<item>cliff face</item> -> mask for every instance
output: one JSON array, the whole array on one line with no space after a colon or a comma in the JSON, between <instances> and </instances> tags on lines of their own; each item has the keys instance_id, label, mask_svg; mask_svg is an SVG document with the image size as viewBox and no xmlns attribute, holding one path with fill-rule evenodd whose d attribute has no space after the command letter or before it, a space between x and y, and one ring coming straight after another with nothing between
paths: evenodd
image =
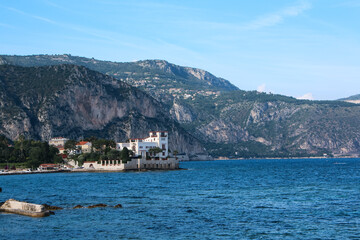
<instances>
[{"instance_id":1,"label":"cliff face","mask_svg":"<svg viewBox=\"0 0 360 240\"><path fill-rule=\"evenodd\" d=\"M149 130L169 130L169 148L181 152L187 152L191 155L205 152L199 141L190 135L168 116L160 103L143 92L111 77L75 65L65 65L41 67L32 67L28 68L3 65L0 69L0 105L1 109L0 124L0 133L12 139L16 139L22 134L28 137L44 140L57 136L62 136L76 139L80 137L95 136L109 138L119 141L124 141L130 138L147 136Z\"/></svg>"},{"instance_id":2,"label":"cliff face","mask_svg":"<svg viewBox=\"0 0 360 240\"><path fill-rule=\"evenodd\" d=\"M184 126L196 136L205 142L211 154L220 156L225 153L233 155L237 152L243 156L271 156L275 157L284 156L306 156L327 154L342 155L358 155L360 151L360 105L333 101L320 102L308 101L300 101L280 96L256 93L233 92L229 94L223 94L215 99L208 98L195 99L194 109L204 109L196 112L201 112L191 124L184 123Z\"/></svg>"},{"instance_id":3,"label":"cliff face","mask_svg":"<svg viewBox=\"0 0 360 240\"><path fill-rule=\"evenodd\" d=\"M37 106L46 106L34 94L20 100L12 100L15 108L22 111L0 112L13 120L4 123L14 137L25 131L39 132L39 138L45 138L55 134L60 135L77 133L73 135L80 136L84 134L113 136L121 140L131 136L143 136L145 129L178 129L179 134L173 133L178 138L171 140L184 149L188 147L193 153L201 150L200 144L195 144L196 151L190 146L193 141L182 137L195 135L213 156L267 157L318 156L325 153L339 155L360 154L360 105L336 101L301 101L285 96L242 91L227 81L200 69L178 66L162 60L150 60L127 63L119 63L66 55L36 55L32 56L0 56L0 63L28 66L41 66L68 63L85 66L113 77L102 77L110 80L104 85L75 85L71 88L66 88L44 112L33 114L30 106L33 101L38 101ZM73 128L67 132L57 122L62 116L57 115L61 110L66 120L72 122ZM113 96L115 89L128 89L118 96L125 96L126 101ZM119 85L123 86L124 82L143 91L151 96L136 91L125 84L124 87L113 87ZM2 94L0 98L3 104L14 95ZM136 98L149 98L146 109L142 109L143 103ZM43 128L35 127L41 119ZM53 105L60 106L55 108L54 112L49 111ZM47 97L47 103L54 101L51 97ZM144 94L145 97L133 97L137 94ZM69 116L66 112L70 112L74 117ZM155 102L153 110L151 101ZM28 107L23 108L19 102ZM37 116L30 118L25 116Z\"/></svg>"}]
</instances>

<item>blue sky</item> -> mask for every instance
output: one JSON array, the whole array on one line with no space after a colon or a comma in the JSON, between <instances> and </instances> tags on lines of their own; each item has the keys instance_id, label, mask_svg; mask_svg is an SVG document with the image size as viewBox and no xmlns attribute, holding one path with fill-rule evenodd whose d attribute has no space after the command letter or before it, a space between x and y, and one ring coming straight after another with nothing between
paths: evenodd
<instances>
[{"instance_id":1,"label":"blue sky","mask_svg":"<svg viewBox=\"0 0 360 240\"><path fill-rule=\"evenodd\" d=\"M155 0L146 1L88 0L2 0L0 4L0 54L68 54L122 62L149 59L163 59L179 65L201 68L230 81L241 89L248 90L256 90L312 99L335 99L360 93L360 0L259 0L255 1L235 0L222 1L200 0L165 1Z\"/></svg>"}]
</instances>

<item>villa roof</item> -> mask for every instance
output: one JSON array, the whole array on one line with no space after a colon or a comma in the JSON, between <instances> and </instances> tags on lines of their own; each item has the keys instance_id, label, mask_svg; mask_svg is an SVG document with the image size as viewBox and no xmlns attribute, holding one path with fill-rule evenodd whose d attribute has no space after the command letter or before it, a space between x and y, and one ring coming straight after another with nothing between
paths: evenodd
<instances>
[{"instance_id":1,"label":"villa roof","mask_svg":"<svg viewBox=\"0 0 360 240\"><path fill-rule=\"evenodd\" d=\"M76 144L77 145L84 145L90 142L86 141L81 141Z\"/></svg>"},{"instance_id":2,"label":"villa roof","mask_svg":"<svg viewBox=\"0 0 360 240\"><path fill-rule=\"evenodd\" d=\"M41 164L40 167L57 167L60 165L56 164L52 164L48 163L49 164Z\"/></svg>"}]
</instances>

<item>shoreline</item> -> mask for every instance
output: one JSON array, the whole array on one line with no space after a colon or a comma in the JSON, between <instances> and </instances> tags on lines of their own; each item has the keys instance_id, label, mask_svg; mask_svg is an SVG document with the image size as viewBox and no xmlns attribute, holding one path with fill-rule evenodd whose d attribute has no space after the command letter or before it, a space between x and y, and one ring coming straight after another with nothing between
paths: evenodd
<instances>
[{"instance_id":1,"label":"shoreline","mask_svg":"<svg viewBox=\"0 0 360 240\"><path fill-rule=\"evenodd\" d=\"M47 171L40 171L24 172L4 172L0 173L0 176L11 175L19 175L36 174L46 174L55 173L66 172L70 172L71 170L51 170Z\"/></svg>"},{"instance_id":2,"label":"shoreline","mask_svg":"<svg viewBox=\"0 0 360 240\"><path fill-rule=\"evenodd\" d=\"M62 173L95 173L118 172L137 172L160 171L168 171L185 170L189 170L185 168L179 168L177 169L142 169L120 170L105 170L87 169L83 169L61 170L38 171L28 172L2 172L1 171L0 176L12 175L16 175L39 174ZM360 157L305 157L294 157L290 158L222 158L203 160L197 160L181 161L184 162L193 162L216 161L232 161L255 160L288 160L309 159L317 159L321 160L328 159L328 160L332 159L336 160L337 159L360 159Z\"/></svg>"},{"instance_id":3,"label":"shoreline","mask_svg":"<svg viewBox=\"0 0 360 240\"><path fill-rule=\"evenodd\" d=\"M177 169L143 169L137 170L139 169L129 170L104 170L86 169L66 170L43 171L25 172L8 172L0 173L0 176L15 175L19 175L38 174L42 174L61 173L109 173L114 172L112 173L119 172L139 172L158 171L168 171L185 170L189 170L185 168L179 168Z\"/></svg>"}]
</instances>

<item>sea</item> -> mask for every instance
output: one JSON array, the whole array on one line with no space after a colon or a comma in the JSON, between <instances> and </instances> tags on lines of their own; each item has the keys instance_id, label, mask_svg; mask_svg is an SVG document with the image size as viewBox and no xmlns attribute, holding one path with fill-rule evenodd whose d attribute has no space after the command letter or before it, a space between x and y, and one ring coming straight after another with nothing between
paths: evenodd
<instances>
[{"instance_id":1,"label":"sea","mask_svg":"<svg viewBox=\"0 0 360 240\"><path fill-rule=\"evenodd\" d=\"M252 159L246 160L183 162L179 166L185 170L167 171L88 173L61 173L0 176L0 202L10 198L33 203L54 205L65 209L55 211L55 215L43 218L36 218L0 213L0 239L360 239L360 159ZM77 205L88 206L101 203L109 207L89 209L72 209ZM123 208L113 208L118 204L122 204Z\"/></svg>"}]
</instances>

